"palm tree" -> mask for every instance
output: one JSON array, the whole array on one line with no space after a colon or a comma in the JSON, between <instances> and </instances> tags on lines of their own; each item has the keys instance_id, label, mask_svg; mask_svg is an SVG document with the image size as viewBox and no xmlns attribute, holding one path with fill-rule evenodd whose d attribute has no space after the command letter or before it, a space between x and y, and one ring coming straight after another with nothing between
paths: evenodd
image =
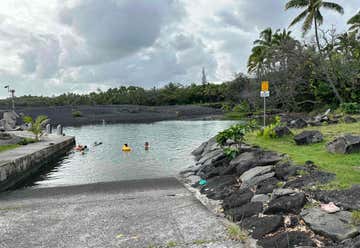
<instances>
[{"instance_id":1,"label":"palm tree","mask_svg":"<svg viewBox=\"0 0 360 248\"><path fill-rule=\"evenodd\" d=\"M360 10L357 14L350 19L349 18L348 24L351 25L349 29L350 31L354 31L356 32L360 31Z\"/></svg>"},{"instance_id":2,"label":"palm tree","mask_svg":"<svg viewBox=\"0 0 360 248\"><path fill-rule=\"evenodd\" d=\"M277 30L273 36L272 40L273 44L274 44L278 46L290 40L292 40L291 33L291 31L287 31L286 29L283 29L283 31Z\"/></svg>"},{"instance_id":3,"label":"palm tree","mask_svg":"<svg viewBox=\"0 0 360 248\"><path fill-rule=\"evenodd\" d=\"M320 11L322 8L332 10L341 14L345 13L343 9L339 4L331 2L326 2L322 0L289 0L285 7L286 10L294 8L300 8L305 9L291 22L290 27L298 23L303 20L302 30L304 35L311 29L314 23L316 42L320 53L321 49L319 39L318 30L318 26L322 25L323 21L323 17Z\"/></svg>"}]
</instances>

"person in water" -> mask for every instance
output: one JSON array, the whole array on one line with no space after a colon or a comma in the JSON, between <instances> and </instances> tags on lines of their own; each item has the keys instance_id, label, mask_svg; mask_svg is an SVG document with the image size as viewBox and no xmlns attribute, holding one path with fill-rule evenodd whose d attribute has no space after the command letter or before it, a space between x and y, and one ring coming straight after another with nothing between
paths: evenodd
<instances>
[{"instance_id":1,"label":"person in water","mask_svg":"<svg viewBox=\"0 0 360 248\"><path fill-rule=\"evenodd\" d=\"M131 148L127 145L129 144L124 144L122 148L122 151L131 151Z\"/></svg>"},{"instance_id":2,"label":"person in water","mask_svg":"<svg viewBox=\"0 0 360 248\"><path fill-rule=\"evenodd\" d=\"M144 146L145 150L149 150L150 147L149 142L145 142Z\"/></svg>"}]
</instances>

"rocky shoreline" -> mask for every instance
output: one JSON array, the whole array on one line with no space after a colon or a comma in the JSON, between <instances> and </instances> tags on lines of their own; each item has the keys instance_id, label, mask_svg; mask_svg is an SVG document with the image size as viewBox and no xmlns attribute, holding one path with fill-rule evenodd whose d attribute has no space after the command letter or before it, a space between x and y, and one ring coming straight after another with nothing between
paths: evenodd
<instances>
[{"instance_id":1,"label":"rocky shoreline","mask_svg":"<svg viewBox=\"0 0 360 248\"><path fill-rule=\"evenodd\" d=\"M18 114L27 115L34 117L41 115L45 115L49 117L52 125L74 126L95 124L108 123L148 123L167 120L177 120L218 118L223 115L223 110L195 105L153 106L127 105L91 105L69 106L51 106L27 107L17 106L16 111ZM0 110L0 115L8 109L3 106Z\"/></svg>"},{"instance_id":2,"label":"rocky shoreline","mask_svg":"<svg viewBox=\"0 0 360 248\"><path fill-rule=\"evenodd\" d=\"M212 138L193 151L196 164L181 172L181 180L198 194L201 200L205 204L217 214L224 216L237 224L253 238L257 240L257 246L265 248L276 247L280 248L284 247L360 247L360 223L355 223L351 211L360 210L360 185L356 185L349 189L328 191L319 190L317 185L327 183L334 179L336 175L319 170L313 162L309 161L302 165L295 165L286 155L264 150L258 147L243 144L239 145L229 140L226 147L239 146L240 154L233 159L228 158L221 147L217 144L216 139Z\"/></svg>"}]
</instances>

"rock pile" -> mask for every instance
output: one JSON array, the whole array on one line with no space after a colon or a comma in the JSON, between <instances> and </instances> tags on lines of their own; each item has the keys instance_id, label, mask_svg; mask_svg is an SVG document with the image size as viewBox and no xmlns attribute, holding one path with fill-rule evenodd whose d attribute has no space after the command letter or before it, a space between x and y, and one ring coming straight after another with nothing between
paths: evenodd
<instances>
[{"instance_id":1,"label":"rock pile","mask_svg":"<svg viewBox=\"0 0 360 248\"><path fill-rule=\"evenodd\" d=\"M249 231L250 235L257 240L257 244L261 247L315 247L319 245L330 247L355 247L360 241L359 235L360 227L352 224L349 206L353 205L359 210L360 193L358 186L342 195L341 191L310 191L311 186L328 182L334 179L335 175L321 171L310 161L301 166L296 166L283 155L242 144L239 155L233 159L229 159L224 153L221 147L216 144L214 137L192 152L197 161L195 165L182 172L183 178L191 178L192 187L196 188L210 199L222 201L223 214L243 228ZM342 210L334 214L325 213L318 206L321 202L326 203L334 201ZM207 179L207 184L199 185L199 179ZM228 146L237 145L232 142L227 142Z\"/></svg>"}]
</instances>

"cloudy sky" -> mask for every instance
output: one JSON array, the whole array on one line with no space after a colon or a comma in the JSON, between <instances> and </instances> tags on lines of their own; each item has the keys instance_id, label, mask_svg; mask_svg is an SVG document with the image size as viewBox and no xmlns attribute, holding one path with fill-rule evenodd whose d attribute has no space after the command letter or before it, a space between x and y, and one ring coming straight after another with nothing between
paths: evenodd
<instances>
[{"instance_id":1,"label":"cloudy sky","mask_svg":"<svg viewBox=\"0 0 360 248\"><path fill-rule=\"evenodd\" d=\"M252 41L257 38L259 31L270 26L275 29L287 27L291 19L298 11L284 12L285 0L0 0L0 85L7 81L17 91L17 95L29 94L36 95L54 95L66 92L86 93L90 91L123 85L136 85L148 88L161 86L171 81L185 84L201 81L201 68L206 67L208 81L220 82L232 79L235 72L246 72L246 61L252 45ZM330 25L336 25L337 30L341 31L346 29L346 20L357 12L360 7L360 0L332 0L344 6L346 15L342 16L324 11L325 21ZM6 92L0 86L0 96L6 96ZM291 28L296 32L299 26ZM310 39L311 35L305 38Z\"/></svg>"}]
</instances>

